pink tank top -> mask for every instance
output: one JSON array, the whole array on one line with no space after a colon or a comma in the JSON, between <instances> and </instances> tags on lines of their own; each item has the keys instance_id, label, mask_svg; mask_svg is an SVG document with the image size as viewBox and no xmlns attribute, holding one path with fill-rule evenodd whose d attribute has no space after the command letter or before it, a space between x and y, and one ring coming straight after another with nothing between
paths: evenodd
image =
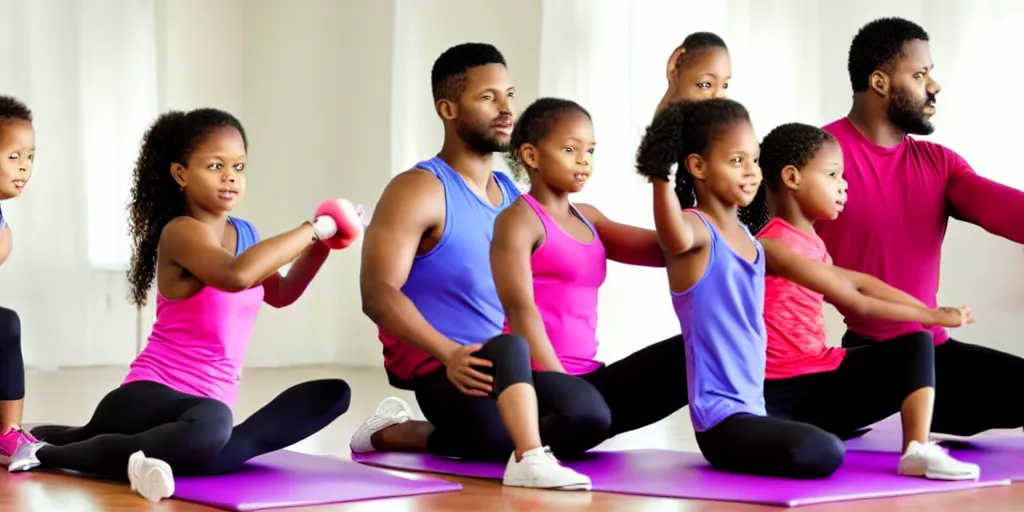
<instances>
[{"instance_id":1,"label":"pink tank top","mask_svg":"<svg viewBox=\"0 0 1024 512\"><path fill-rule=\"evenodd\" d=\"M839 347L827 347L822 295L780 277L766 276L764 316L767 333L766 379L782 379L835 370L845 357L845 350ZM822 240L816 235L802 232L781 218L775 217L768 222L757 235L757 239L774 239L786 245L801 256L831 265L832 260Z\"/></svg>"},{"instance_id":2,"label":"pink tank top","mask_svg":"<svg viewBox=\"0 0 1024 512\"><path fill-rule=\"evenodd\" d=\"M147 345L131 364L129 373L121 385L137 381L151 381L163 384L182 393L219 400L230 406L235 405L244 359L253 328L264 297L264 288L260 286L233 293L207 286L194 296L181 300L171 300L157 293L156 320ZM239 234L237 255L256 242L255 231L248 222L232 218Z\"/></svg>"},{"instance_id":3,"label":"pink tank top","mask_svg":"<svg viewBox=\"0 0 1024 512\"><path fill-rule=\"evenodd\" d=\"M553 220L544 207L528 194L521 194L522 199L534 209L543 224L546 234L545 241L531 256L535 301L544 323L547 335L559 360L567 373L574 375L587 374L603 365L595 359L598 346L596 335L597 321L598 292L606 277L607 262L605 249L594 227L576 208L571 206L574 213L587 224L595 238L589 243L580 242L567 233Z\"/></svg>"}]
</instances>

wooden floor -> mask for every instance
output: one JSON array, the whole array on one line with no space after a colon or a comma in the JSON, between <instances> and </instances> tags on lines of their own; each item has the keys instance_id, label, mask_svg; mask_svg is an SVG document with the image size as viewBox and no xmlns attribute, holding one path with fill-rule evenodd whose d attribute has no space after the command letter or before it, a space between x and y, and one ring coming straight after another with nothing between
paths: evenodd
<instances>
[{"instance_id":1,"label":"wooden floor","mask_svg":"<svg viewBox=\"0 0 1024 512\"><path fill-rule=\"evenodd\" d=\"M653 512L775 510L775 508L720 502L650 498L591 492L565 492L507 488L494 481L446 477L460 482L464 488L461 492L326 506L286 509L292 512L314 511L403 512L444 510L449 511L529 511L556 510L564 512L579 510L609 511L618 510ZM394 390L388 386L382 372L336 368L303 368L282 370L249 370L235 411L238 417L246 416L288 386L306 380L328 376L345 378L355 391L350 411L328 428L291 449L301 452L349 457L348 442L351 434L382 398L392 395L403 396L415 407L411 394ZM150 510L183 512L216 510L176 500L165 500L155 505L130 492L127 486L72 477L39 473L10 474L0 471L0 512L26 511L99 512ZM29 373L26 422L85 423L99 399L123 377L124 369L65 370L57 373ZM952 510L1016 511L1024 508L1024 483L1005 487L897 498L845 502L831 505L800 507L799 511ZM696 451L696 444L685 410L658 424L621 436L602 445L602 450L647 447Z\"/></svg>"}]
</instances>

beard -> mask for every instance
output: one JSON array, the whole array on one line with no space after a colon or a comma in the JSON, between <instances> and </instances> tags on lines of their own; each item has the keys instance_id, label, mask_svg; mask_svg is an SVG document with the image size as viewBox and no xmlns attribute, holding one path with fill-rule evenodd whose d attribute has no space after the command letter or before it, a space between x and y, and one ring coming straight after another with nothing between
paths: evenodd
<instances>
[{"instance_id":1,"label":"beard","mask_svg":"<svg viewBox=\"0 0 1024 512\"><path fill-rule=\"evenodd\" d=\"M489 126L469 126L461 124L456 124L456 131L461 139L474 150L484 153L507 152L510 148L510 140L502 141L499 137L489 134Z\"/></svg>"},{"instance_id":2,"label":"beard","mask_svg":"<svg viewBox=\"0 0 1024 512\"><path fill-rule=\"evenodd\" d=\"M924 113L924 109L935 101L935 96L930 93L924 101L918 101L905 91L899 91L894 94L887 110L887 115L890 121L906 133L917 135L928 135L934 132L935 127Z\"/></svg>"}]
</instances>

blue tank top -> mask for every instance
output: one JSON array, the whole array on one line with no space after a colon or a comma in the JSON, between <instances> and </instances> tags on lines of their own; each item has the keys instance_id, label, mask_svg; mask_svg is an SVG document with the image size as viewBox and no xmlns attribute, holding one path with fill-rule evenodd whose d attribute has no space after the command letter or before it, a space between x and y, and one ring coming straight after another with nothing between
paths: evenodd
<instances>
[{"instance_id":1,"label":"blue tank top","mask_svg":"<svg viewBox=\"0 0 1024 512\"><path fill-rule=\"evenodd\" d=\"M2 231L6 225L6 221L3 215L2 208L0 208L0 235L2 235Z\"/></svg>"},{"instance_id":2,"label":"blue tank top","mask_svg":"<svg viewBox=\"0 0 1024 512\"><path fill-rule=\"evenodd\" d=\"M496 216L520 196L520 191L509 177L499 172L493 173L502 195L502 202L496 207L475 194L461 176L438 156L415 165L434 174L443 184L446 204L443 231L437 245L428 252L415 258L402 292L410 299L429 324L451 340L464 345L484 342L502 332L505 315L497 294L490 266L490 248ZM424 365L432 359L429 355L381 330L381 340L384 344L385 367L400 379L407 379L424 374Z\"/></svg>"},{"instance_id":3,"label":"blue tank top","mask_svg":"<svg viewBox=\"0 0 1024 512\"><path fill-rule=\"evenodd\" d=\"M763 388L765 373L767 337L763 316L765 277L765 257L762 245L744 228L757 250L757 257L753 264L732 250L704 215L693 209L710 232L710 255L704 275L689 289L680 293L672 293L673 304L680 323L685 345L690 415L695 431L700 432L710 429L731 415L744 413L766 416Z\"/></svg>"},{"instance_id":4,"label":"blue tank top","mask_svg":"<svg viewBox=\"0 0 1024 512\"><path fill-rule=\"evenodd\" d=\"M229 216L228 219L235 228L237 233L236 257L240 256L243 252L260 241L259 235L253 224L244 219Z\"/></svg>"}]
</instances>

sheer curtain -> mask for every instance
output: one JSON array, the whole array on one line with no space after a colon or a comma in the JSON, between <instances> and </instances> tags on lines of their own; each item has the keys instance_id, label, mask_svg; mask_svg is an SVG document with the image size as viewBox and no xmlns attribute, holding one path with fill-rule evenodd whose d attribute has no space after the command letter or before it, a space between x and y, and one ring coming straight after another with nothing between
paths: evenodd
<instances>
[{"instance_id":1,"label":"sheer curtain","mask_svg":"<svg viewBox=\"0 0 1024 512\"><path fill-rule=\"evenodd\" d=\"M596 173L577 201L593 203L614 220L653 228L650 188L633 171L633 153L666 87L665 66L669 54L692 31L711 31L723 36L731 50L733 75L729 96L747 105L759 137L783 122L800 121L820 126L847 114L852 96L846 67L848 47L859 26L883 16L900 16L921 24L929 32L936 75L945 88L938 98L937 130L929 139L949 145L968 159L980 175L1024 189L1024 174L1017 171L1007 150L1020 143L1012 121L1024 115L1024 106L996 87L1019 83L1023 70L1006 60L1022 42L1014 32L1024 21L1024 5L1005 0L952 0L935 9L936 2L912 1L819 2L815 0L731 0L711 2L696 0L645 0L590 2L583 0L549 0L543 1L540 96L561 96L578 101L593 114L598 142ZM977 325L957 331L964 339L1006 350L1024 352L1013 343L1015 330L1024 314L1024 297L1017 284L1024 278L1019 247L954 220L947 236L940 301L975 305ZM601 356L612 361L678 331L663 271L612 265L601 297L599 331ZM830 340L836 344L844 329L837 313L828 311ZM978 255L986 257L985 272L976 276Z\"/></svg>"},{"instance_id":2,"label":"sheer curtain","mask_svg":"<svg viewBox=\"0 0 1024 512\"><path fill-rule=\"evenodd\" d=\"M128 253L125 213L133 159L145 126L157 115L154 0L93 0L89 2L68 2L61 0L0 0L0 51L5 59L5 72L0 74L0 94L10 94L26 102L35 114L37 154L32 180L24 196L2 205L13 231L14 247L10 258L0 270L0 304L18 311L22 320L23 345L27 366L46 368L68 365L125 364L135 352L137 313L127 302L124 269Z\"/></svg>"}]
</instances>

